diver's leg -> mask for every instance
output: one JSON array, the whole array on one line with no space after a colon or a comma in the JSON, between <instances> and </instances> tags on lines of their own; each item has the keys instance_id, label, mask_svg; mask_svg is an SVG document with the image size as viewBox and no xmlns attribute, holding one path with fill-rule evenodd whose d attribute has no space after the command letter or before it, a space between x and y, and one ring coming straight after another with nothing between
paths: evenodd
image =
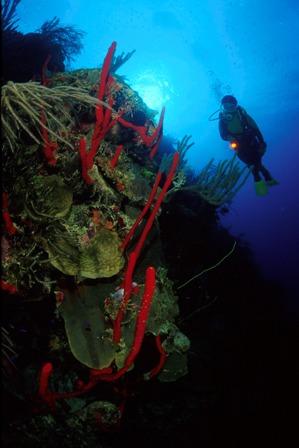
<instances>
[{"instance_id":1,"label":"diver's leg","mask_svg":"<svg viewBox=\"0 0 299 448\"><path fill-rule=\"evenodd\" d=\"M265 167L262 163L262 158L259 156L257 156L255 162L255 166L257 171L262 174L266 182L271 181L272 179L272 177L270 173ZM261 180L261 177L259 176L260 177L259 180Z\"/></svg>"},{"instance_id":2,"label":"diver's leg","mask_svg":"<svg viewBox=\"0 0 299 448\"><path fill-rule=\"evenodd\" d=\"M269 171L262 165L261 166L261 170L260 170L268 186L272 186L279 185L279 182L275 179L274 179Z\"/></svg>"},{"instance_id":3,"label":"diver's leg","mask_svg":"<svg viewBox=\"0 0 299 448\"><path fill-rule=\"evenodd\" d=\"M254 179L254 181L257 182L261 181L261 177L259 173L260 169L259 168L259 164L256 163L253 165L252 172Z\"/></svg>"},{"instance_id":4,"label":"diver's leg","mask_svg":"<svg viewBox=\"0 0 299 448\"><path fill-rule=\"evenodd\" d=\"M261 160L259 157L255 158L255 162L253 165L253 170L252 170L254 177L255 183L254 181L255 187L255 191L258 196L262 196L266 195L268 191L267 184L262 179L260 175L261 167Z\"/></svg>"},{"instance_id":5,"label":"diver's leg","mask_svg":"<svg viewBox=\"0 0 299 448\"><path fill-rule=\"evenodd\" d=\"M265 180L268 181L272 180L272 175L270 173L261 162L260 164L260 171L262 174Z\"/></svg>"},{"instance_id":6,"label":"diver's leg","mask_svg":"<svg viewBox=\"0 0 299 448\"><path fill-rule=\"evenodd\" d=\"M274 186L279 184L279 182L273 178L270 172L265 167L260 160L260 171L262 174L268 186Z\"/></svg>"}]
</instances>

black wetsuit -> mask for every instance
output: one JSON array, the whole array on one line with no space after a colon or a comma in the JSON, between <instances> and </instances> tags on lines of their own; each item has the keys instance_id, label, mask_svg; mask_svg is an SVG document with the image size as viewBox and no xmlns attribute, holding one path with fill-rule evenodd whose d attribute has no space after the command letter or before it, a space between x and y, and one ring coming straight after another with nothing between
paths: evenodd
<instances>
[{"instance_id":1,"label":"black wetsuit","mask_svg":"<svg viewBox=\"0 0 299 448\"><path fill-rule=\"evenodd\" d=\"M244 109L238 106L236 111L231 114L220 113L219 120L219 131L223 140L236 140L238 144L238 147L236 151L239 159L251 167L255 182L261 180L260 172L262 174L266 181L270 181L272 177L268 170L262 165L262 157L265 151L266 144L265 143L262 135L255 121L248 115ZM233 117L232 119L228 119L229 115Z\"/></svg>"}]
</instances>

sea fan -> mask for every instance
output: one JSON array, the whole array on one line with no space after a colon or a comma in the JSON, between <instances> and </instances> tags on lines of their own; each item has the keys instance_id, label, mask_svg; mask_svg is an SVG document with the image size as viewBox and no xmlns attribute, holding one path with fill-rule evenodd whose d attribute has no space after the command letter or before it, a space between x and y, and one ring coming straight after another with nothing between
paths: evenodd
<instances>
[{"instance_id":1,"label":"sea fan","mask_svg":"<svg viewBox=\"0 0 299 448\"><path fill-rule=\"evenodd\" d=\"M16 31L17 23L19 20L16 16L16 9L21 0L4 0L4 2L1 1L1 8L2 12L1 17L1 27L3 32L14 32Z\"/></svg>"},{"instance_id":2,"label":"sea fan","mask_svg":"<svg viewBox=\"0 0 299 448\"><path fill-rule=\"evenodd\" d=\"M72 26L61 26L57 17L45 22L37 31L25 34L21 33L17 29L18 18L16 16L16 9L21 0L5 0L1 3L2 9L1 25L2 37L2 84L8 81L21 82L27 82L33 79L40 80L43 68L48 60L47 69L52 72L65 71L65 63L69 63L82 48L82 39L84 32L76 29Z\"/></svg>"},{"instance_id":3,"label":"sea fan","mask_svg":"<svg viewBox=\"0 0 299 448\"><path fill-rule=\"evenodd\" d=\"M77 54L81 51L83 46L81 40L85 33L79 30L72 26L64 26L60 25L59 18L55 17L53 19L45 22L37 32L48 42L50 48L58 49L62 57L66 62L70 62L75 57L73 56Z\"/></svg>"}]
</instances>

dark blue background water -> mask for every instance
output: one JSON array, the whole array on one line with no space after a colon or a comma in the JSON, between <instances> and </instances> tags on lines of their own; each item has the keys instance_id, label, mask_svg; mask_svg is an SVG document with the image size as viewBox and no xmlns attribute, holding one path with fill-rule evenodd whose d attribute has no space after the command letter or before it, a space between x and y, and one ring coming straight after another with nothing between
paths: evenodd
<instances>
[{"instance_id":1,"label":"dark blue background water","mask_svg":"<svg viewBox=\"0 0 299 448\"><path fill-rule=\"evenodd\" d=\"M24 32L34 31L46 20L58 15L63 24L72 24L85 31L84 49L69 69L100 66L107 50L113 39L118 42L117 54L136 49L136 53L119 71L140 94L149 106L160 111L162 106L166 105L165 133L180 139L186 134L191 135L195 143L188 155L189 162L195 170L200 170L212 156L218 161L232 156L227 144L221 140L218 134L217 121L208 121L209 115L219 108L219 100L222 94L231 93L238 97L240 103L257 121L263 133L268 146L264 162L281 184L272 189L267 197L256 197L251 178L234 200L229 214L222 218L223 223L235 235L242 235L249 243L263 272L292 289L290 306L299 307L299 110L299 2L295 0L238 0L227 1L215 0L188 1L184 0L111 0L104 2L96 0L83 1L79 0L22 0L17 12L20 18L19 29Z\"/></svg>"}]
</instances>

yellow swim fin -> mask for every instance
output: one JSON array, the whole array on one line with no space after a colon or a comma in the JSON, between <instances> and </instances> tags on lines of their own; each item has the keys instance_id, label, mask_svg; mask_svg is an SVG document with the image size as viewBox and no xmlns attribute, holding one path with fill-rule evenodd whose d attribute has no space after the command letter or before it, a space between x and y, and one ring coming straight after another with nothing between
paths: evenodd
<instances>
[{"instance_id":1,"label":"yellow swim fin","mask_svg":"<svg viewBox=\"0 0 299 448\"><path fill-rule=\"evenodd\" d=\"M257 196L265 196L268 192L268 188L266 183L262 180L255 182L255 191Z\"/></svg>"},{"instance_id":2,"label":"yellow swim fin","mask_svg":"<svg viewBox=\"0 0 299 448\"><path fill-rule=\"evenodd\" d=\"M278 180L272 179L266 182L267 186L274 186L279 185L279 182L277 181Z\"/></svg>"}]
</instances>

